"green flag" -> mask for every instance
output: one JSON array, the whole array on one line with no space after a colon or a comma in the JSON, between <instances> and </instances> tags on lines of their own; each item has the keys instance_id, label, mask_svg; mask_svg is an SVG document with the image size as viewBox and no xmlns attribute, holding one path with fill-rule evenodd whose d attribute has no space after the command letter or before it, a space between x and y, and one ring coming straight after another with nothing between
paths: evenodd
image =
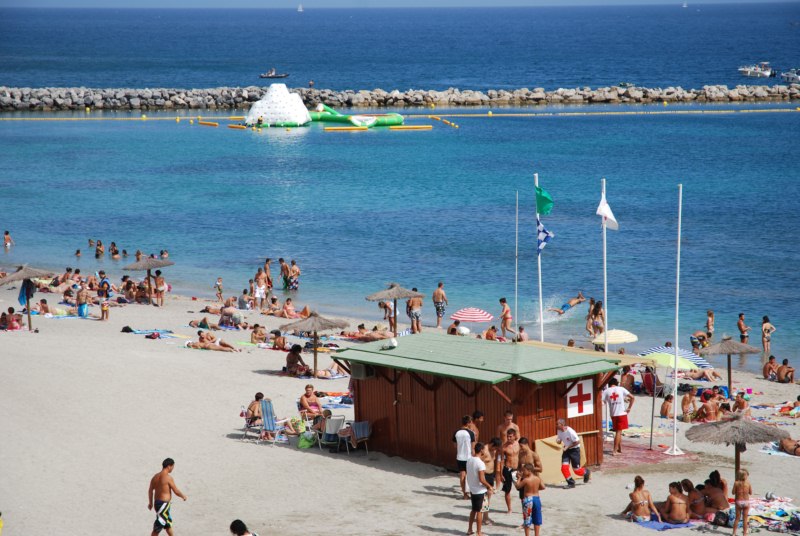
<instances>
[{"instance_id":1,"label":"green flag","mask_svg":"<svg viewBox=\"0 0 800 536\"><path fill-rule=\"evenodd\" d=\"M536 186L535 188L536 192L536 198L537 212L541 215L548 215L551 211L554 203L552 198L550 194L546 191L540 187Z\"/></svg>"}]
</instances>

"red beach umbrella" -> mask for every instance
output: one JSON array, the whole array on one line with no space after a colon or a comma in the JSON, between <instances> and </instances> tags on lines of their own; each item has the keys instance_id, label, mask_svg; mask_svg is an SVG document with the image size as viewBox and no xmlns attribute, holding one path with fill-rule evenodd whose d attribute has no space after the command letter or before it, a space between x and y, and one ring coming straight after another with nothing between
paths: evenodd
<instances>
[{"instance_id":1,"label":"red beach umbrella","mask_svg":"<svg viewBox=\"0 0 800 536\"><path fill-rule=\"evenodd\" d=\"M462 322L472 322L479 323L488 322L494 319L493 315L483 310L472 307L461 309L449 317L453 320L458 320Z\"/></svg>"}]
</instances>

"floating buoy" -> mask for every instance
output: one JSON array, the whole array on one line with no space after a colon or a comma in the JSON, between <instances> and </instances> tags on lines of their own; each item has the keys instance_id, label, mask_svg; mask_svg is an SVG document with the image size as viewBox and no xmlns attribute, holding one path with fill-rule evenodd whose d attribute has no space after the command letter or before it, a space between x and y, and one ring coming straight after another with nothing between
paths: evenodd
<instances>
[{"instance_id":1,"label":"floating buoy","mask_svg":"<svg viewBox=\"0 0 800 536\"><path fill-rule=\"evenodd\" d=\"M190 124L194 124L194 120L192 119L190 119Z\"/></svg>"},{"instance_id":2,"label":"floating buoy","mask_svg":"<svg viewBox=\"0 0 800 536\"><path fill-rule=\"evenodd\" d=\"M430 130L434 127L431 125L402 125L400 126L390 126L389 129L392 130Z\"/></svg>"},{"instance_id":3,"label":"floating buoy","mask_svg":"<svg viewBox=\"0 0 800 536\"><path fill-rule=\"evenodd\" d=\"M142 114L141 117L142 120L146 120L147 118L148 117L144 114Z\"/></svg>"},{"instance_id":4,"label":"floating buoy","mask_svg":"<svg viewBox=\"0 0 800 536\"><path fill-rule=\"evenodd\" d=\"M663 101L663 106L667 106L668 105L667 101Z\"/></svg>"},{"instance_id":5,"label":"floating buoy","mask_svg":"<svg viewBox=\"0 0 800 536\"><path fill-rule=\"evenodd\" d=\"M205 126L216 127L217 127L220 125L216 122L202 121L198 120L198 124Z\"/></svg>"},{"instance_id":6,"label":"floating buoy","mask_svg":"<svg viewBox=\"0 0 800 536\"><path fill-rule=\"evenodd\" d=\"M85 107L85 111L86 113L90 113L91 109L90 111L90 107Z\"/></svg>"},{"instance_id":7,"label":"floating buoy","mask_svg":"<svg viewBox=\"0 0 800 536\"><path fill-rule=\"evenodd\" d=\"M291 130L290 128L286 128L286 130L287 132Z\"/></svg>"},{"instance_id":8,"label":"floating buoy","mask_svg":"<svg viewBox=\"0 0 800 536\"><path fill-rule=\"evenodd\" d=\"M261 127L260 129L259 127L257 130L258 133L261 133L262 131Z\"/></svg>"},{"instance_id":9,"label":"floating buoy","mask_svg":"<svg viewBox=\"0 0 800 536\"><path fill-rule=\"evenodd\" d=\"M179 123L180 122L180 118L178 117L176 117L175 120L176 123Z\"/></svg>"},{"instance_id":10,"label":"floating buoy","mask_svg":"<svg viewBox=\"0 0 800 536\"><path fill-rule=\"evenodd\" d=\"M247 128L247 127L243 125L238 125L232 124L227 127L231 129L246 130Z\"/></svg>"},{"instance_id":11,"label":"floating buoy","mask_svg":"<svg viewBox=\"0 0 800 536\"><path fill-rule=\"evenodd\" d=\"M494 115L493 114L493 112L492 111L488 111L487 115L490 116Z\"/></svg>"}]
</instances>

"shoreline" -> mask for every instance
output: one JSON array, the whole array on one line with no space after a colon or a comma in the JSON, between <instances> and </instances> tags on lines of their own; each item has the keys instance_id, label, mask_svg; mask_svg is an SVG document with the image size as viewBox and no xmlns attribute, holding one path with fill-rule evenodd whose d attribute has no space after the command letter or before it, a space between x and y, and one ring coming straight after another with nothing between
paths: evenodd
<instances>
[{"instance_id":1,"label":"shoreline","mask_svg":"<svg viewBox=\"0 0 800 536\"><path fill-rule=\"evenodd\" d=\"M548 91L541 87L510 90L505 89L481 91L452 88L443 91L431 90L336 90L308 88L290 88L291 92L299 94L306 106L311 107L321 103L329 106L343 108L432 108L436 107L537 106L556 104L581 106L599 104L702 103L781 102L800 100L800 84L777 84L772 86L764 85L738 85L733 88L723 85L706 85L699 89L684 89L680 87L655 88L635 87L564 88ZM198 89L148 88L141 89L72 87L68 88L34 88L1 86L0 91L0 112L91 110L222 110L247 109L264 95L268 86L225 87Z\"/></svg>"}]
</instances>

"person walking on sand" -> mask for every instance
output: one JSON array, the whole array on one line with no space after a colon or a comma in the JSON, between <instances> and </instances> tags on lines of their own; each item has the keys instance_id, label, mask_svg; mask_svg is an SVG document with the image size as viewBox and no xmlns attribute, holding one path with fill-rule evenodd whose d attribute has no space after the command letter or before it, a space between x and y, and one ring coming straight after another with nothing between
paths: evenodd
<instances>
[{"instance_id":1,"label":"person walking on sand","mask_svg":"<svg viewBox=\"0 0 800 536\"><path fill-rule=\"evenodd\" d=\"M613 427L615 434L612 455L621 454L621 443L622 431L628 428L628 421L627 416L631 409L634 402L634 398L628 390L619 386L617 378L612 378L608 383L608 387L603 394L603 402L609 404Z\"/></svg>"},{"instance_id":2,"label":"person walking on sand","mask_svg":"<svg viewBox=\"0 0 800 536\"><path fill-rule=\"evenodd\" d=\"M737 327L740 332L740 340L743 344L747 344L749 340L749 332L752 328L745 324L745 317L744 313L739 313L737 324Z\"/></svg>"},{"instance_id":3,"label":"person walking on sand","mask_svg":"<svg viewBox=\"0 0 800 536\"><path fill-rule=\"evenodd\" d=\"M423 305L423 299L420 297L417 297L408 299L406 310L411 322L411 332L415 334L421 333L421 309ZM412 288L412 291L417 292L417 288Z\"/></svg>"},{"instance_id":4,"label":"person walking on sand","mask_svg":"<svg viewBox=\"0 0 800 536\"><path fill-rule=\"evenodd\" d=\"M475 454L471 456L466 463L466 478L471 500L471 508L467 535L482 536L482 524L484 501L491 496L494 490L485 477L486 470L486 466L484 462L481 458L481 454L486 448L484 444L480 443L475 443L473 453ZM473 532L473 524L477 524L476 532Z\"/></svg>"},{"instance_id":5,"label":"person walking on sand","mask_svg":"<svg viewBox=\"0 0 800 536\"><path fill-rule=\"evenodd\" d=\"M561 459L561 470L562 474L566 480L568 488L574 488L576 485L575 480L571 477L570 466L571 464L574 474L583 478L584 484L589 482L591 473L588 467L581 467L581 460L580 453L581 443L580 438L576 432L570 427L566 423L564 419L557 420L557 443L562 445L563 449Z\"/></svg>"},{"instance_id":6,"label":"person walking on sand","mask_svg":"<svg viewBox=\"0 0 800 536\"><path fill-rule=\"evenodd\" d=\"M777 329L771 324L768 316L763 316L761 329L762 337L762 343L763 351L765 355L770 355L771 340L771 336Z\"/></svg>"},{"instance_id":7,"label":"person walking on sand","mask_svg":"<svg viewBox=\"0 0 800 536\"><path fill-rule=\"evenodd\" d=\"M174 534L172 529L173 521L171 515L171 502L173 493L185 501L188 499L177 487L171 474L173 472L175 464L174 460L170 458L166 458L162 463L162 470L152 477L148 491L148 510L155 510L156 515L151 536L156 536L164 529L169 536Z\"/></svg>"},{"instance_id":8,"label":"person walking on sand","mask_svg":"<svg viewBox=\"0 0 800 536\"><path fill-rule=\"evenodd\" d=\"M216 282L215 283L212 288L216 289L216 297L219 302L223 302L224 301L223 294L223 279L222 277L218 277Z\"/></svg>"},{"instance_id":9,"label":"person walking on sand","mask_svg":"<svg viewBox=\"0 0 800 536\"><path fill-rule=\"evenodd\" d=\"M513 317L509 306L505 297L500 298L499 302L502 308L500 316L501 320L501 331L504 338L506 337L506 332L516 335L516 331L511 328L512 324Z\"/></svg>"},{"instance_id":10,"label":"person walking on sand","mask_svg":"<svg viewBox=\"0 0 800 536\"><path fill-rule=\"evenodd\" d=\"M517 481L513 484L520 492L522 496L523 524L524 532L526 536L530 536L530 527L533 526L535 536L539 535L541 524L542 526L542 508L539 495L539 491L546 489L544 484L532 464L525 464L522 469Z\"/></svg>"},{"instance_id":11,"label":"person walking on sand","mask_svg":"<svg viewBox=\"0 0 800 536\"><path fill-rule=\"evenodd\" d=\"M736 532L741 518L743 529L743 535L746 536L748 532L750 501L750 497L752 494L752 488L748 478L750 473L745 469L741 469L737 475L737 479L734 483L732 490L735 501L735 519L733 525L733 536L736 536Z\"/></svg>"},{"instance_id":12,"label":"person walking on sand","mask_svg":"<svg viewBox=\"0 0 800 536\"><path fill-rule=\"evenodd\" d=\"M456 458L459 471L459 480L463 499L467 499L466 483L467 463L471 456L472 449L475 444L475 433L469 428L472 420L470 416L467 415L462 418L462 427L454 434L453 438L456 448L457 454Z\"/></svg>"},{"instance_id":13,"label":"person walking on sand","mask_svg":"<svg viewBox=\"0 0 800 536\"><path fill-rule=\"evenodd\" d=\"M559 308L549 308L548 311L552 311L557 313L561 315L565 314L568 310L577 305L587 300L582 294L580 290L576 297L570 299Z\"/></svg>"},{"instance_id":14,"label":"person walking on sand","mask_svg":"<svg viewBox=\"0 0 800 536\"><path fill-rule=\"evenodd\" d=\"M436 313L437 321L436 327L441 329L441 321L444 316L448 300L444 288L444 283L440 281L438 284L437 289L433 292L432 299Z\"/></svg>"}]
</instances>

